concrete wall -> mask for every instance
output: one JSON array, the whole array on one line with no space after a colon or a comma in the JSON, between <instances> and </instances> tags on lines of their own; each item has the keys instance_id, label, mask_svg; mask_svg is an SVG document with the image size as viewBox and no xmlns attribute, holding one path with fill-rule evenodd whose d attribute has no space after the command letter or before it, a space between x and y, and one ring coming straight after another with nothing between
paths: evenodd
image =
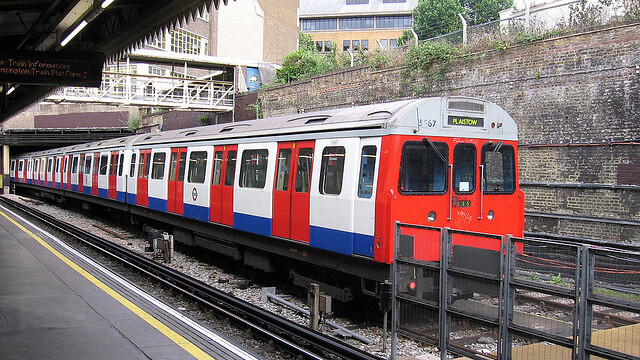
<instances>
[{"instance_id":1,"label":"concrete wall","mask_svg":"<svg viewBox=\"0 0 640 360\"><path fill-rule=\"evenodd\" d=\"M640 23L604 29L476 54L454 61L448 66L444 79L433 84L422 76L409 81L403 68L374 71L364 68L347 70L315 77L309 80L258 91L257 96L260 100L265 117L330 108L389 101L423 96L460 95L474 96L492 101L505 108L518 122L520 135L520 176L526 196L526 230L602 239L640 242L640 183L636 174L640 172L640 100L639 96L640 64ZM238 106L256 101L238 96Z\"/></svg>"}]
</instances>

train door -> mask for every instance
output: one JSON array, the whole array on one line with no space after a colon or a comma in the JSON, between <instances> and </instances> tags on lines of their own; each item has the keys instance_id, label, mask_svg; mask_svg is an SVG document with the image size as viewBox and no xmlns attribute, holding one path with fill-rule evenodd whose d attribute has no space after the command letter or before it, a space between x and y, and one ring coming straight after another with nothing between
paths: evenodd
<instances>
[{"instance_id":1,"label":"train door","mask_svg":"<svg viewBox=\"0 0 640 360\"><path fill-rule=\"evenodd\" d=\"M68 173L66 177L67 179L67 189L75 191L79 190L78 189L78 178L79 156L77 155L73 156L69 156L66 161L69 165L67 169Z\"/></svg>"},{"instance_id":2,"label":"train door","mask_svg":"<svg viewBox=\"0 0 640 360\"><path fill-rule=\"evenodd\" d=\"M172 148L171 152L168 185L168 196L167 211L179 214L183 214L184 206L183 207L184 189L184 177L186 157L187 148Z\"/></svg>"},{"instance_id":3,"label":"train door","mask_svg":"<svg viewBox=\"0 0 640 360\"><path fill-rule=\"evenodd\" d=\"M204 221L208 221L210 217L210 189L209 168L213 154L213 150L211 146L189 147L187 168L185 177L184 210L184 216L194 219Z\"/></svg>"},{"instance_id":4,"label":"train door","mask_svg":"<svg viewBox=\"0 0 640 360\"><path fill-rule=\"evenodd\" d=\"M54 158L50 157L47 157L46 181L46 187L51 187L53 186L54 162Z\"/></svg>"},{"instance_id":5,"label":"train door","mask_svg":"<svg viewBox=\"0 0 640 360\"><path fill-rule=\"evenodd\" d=\"M356 138L345 138L343 139L325 139L316 141L315 156L316 160L313 166L313 174L319 174L312 178L310 215L310 246L349 255L353 254L354 244L354 209L357 167L360 156L358 151L360 139Z\"/></svg>"},{"instance_id":6,"label":"train door","mask_svg":"<svg viewBox=\"0 0 640 360\"><path fill-rule=\"evenodd\" d=\"M60 188L61 182L61 157L56 156L54 159L53 179L54 183L53 187L56 188Z\"/></svg>"},{"instance_id":7,"label":"train door","mask_svg":"<svg viewBox=\"0 0 640 360\"><path fill-rule=\"evenodd\" d=\"M110 153L109 160L110 160L109 165L108 189L108 198L115 199L117 198L117 176L119 155L119 151L113 151Z\"/></svg>"},{"instance_id":8,"label":"train door","mask_svg":"<svg viewBox=\"0 0 640 360\"><path fill-rule=\"evenodd\" d=\"M91 193L94 195L98 196L99 194L99 184L98 177L99 167L100 153L94 153L93 159L92 172L92 182Z\"/></svg>"},{"instance_id":9,"label":"train door","mask_svg":"<svg viewBox=\"0 0 640 360\"><path fill-rule=\"evenodd\" d=\"M279 143L277 155L276 173L273 197L273 235L305 242L309 242L309 206L310 202L309 193L314 141Z\"/></svg>"},{"instance_id":10,"label":"train door","mask_svg":"<svg viewBox=\"0 0 640 360\"><path fill-rule=\"evenodd\" d=\"M138 162L137 182L136 189L136 203L139 205L148 206L148 181L150 169L151 153L150 149L140 151Z\"/></svg>"},{"instance_id":11,"label":"train door","mask_svg":"<svg viewBox=\"0 0 640 360\"><path fill-rule=\"evenodd\" d=\"M24 168L24 160L19 160L18 162L17 181L18 182L24 182L25 177L24 174L25 173Z\"/></svg>"},{"instance_id":12,"label":"train door","mask_svg":"<svg viewBox=\"0 0 640 360\"><path fill-rule=\"evenodd\" d=\"M126 156L125 155L125 150L119 152L117 166L116 189L116 199L121 202L125 202L126 192L126 184L125 163Z\"/></svg>"},{"instance_id":13,"label":"train door","mask_svg":"<svg viewBox=\"0 0 640 360\"><path fill-rule=\"evenodd\" d=\"M375 224L375 212L376 190L381 142L381 138L364 138L360 140L359 161L357 180L356 196L354 202L354 232L353 253L373 257Z\"/></svg>"},{"instance_id":14,"label":"train door","mask_svg":"<svg viewBox=\"0 0 640 360\"><path fill-rule=\"evenodd\" d=\"M16 179L16 168L17 170L16 164L16 160L11 160L10 171L10 181L15 181Z\"/></svg>"},{"instance_id":15,"label":"train door","mask_svg":"<svg viewBox=\"0 0 640 360\"><path fill-rule=\"evenodd\" d=\"M68 155L64 160L64 164L65 174L63 174L64 181L66 184L65 188L68 190L72 190L72 171L70 171L70 169L72 161L73 156L72 155Z\"/></svg>"},{"instance_id":16,"label":"train door","mask_svg":"<svg viewBox=\"0 0 640 360\"><path fill-rule=\"evenodd\" d=\"M210 192L209 221L217 223L221 223L222 213L222 188L224 181L224 177L225 165L224 158L226 150L224 146L216 146L214 149L214 154L212 170L212 178L210 188Z\"/></svg>"},{"instance_id":17,"label":"train door","mask_svg":"<svg viewBox=\"0 0 640 360\"><path fill-rule=\"evenodd\" d=\"M233 206L234 196L234 186L236 174L237 160L236 162L237 154L237 145L228 145L225 150L224 157L225 157L224 180L221 192L221 223L226 225L233 226L234 210Z\"/></svg>"},{"instance_id":18,"label":"train door","mask_svg":"<svg viewBox=\"0 0 640 360\"><path fill-rule=\"evenodd\" d=\"M151 152L151 167L150 176L148 180L148 207L155 210L166 212L167 210L168 189L167 182L169 166L166 165L169 159L170 148L164 149L157 149Z\"/></svg>"},{"instance_id":19,"label":"train door","mask_svg":"<svg viewBox=\"0 0 640 360\"><path fill-rule=\"evenodd\" d=\"M78 173L76 181L77 187L77 192L82 193L84 192L84 187L83 189L84 183L84 178L83 173L84 175L85 154L81 154L79 157Z\"/></svg>"},{"instance_id":20,"label":"train door","mask_svg":"<svg viewBox=\"0 0 640 360\"><path fill-rule=\"evenodd\" d=\"M126 188L126 202L130 204L136 204L137 184L137 161L139 153L139 150L133 150L131 154L130 159L128 174Z\"/></svg>"},{"instance_id":21,"label":"train door","mask_svg":"<svg viewBox=\"0 0 640 360\"><path fill-rule=\"evenodd\" d=\"M32 183L33 173L33 163L32 159L27 159L26 162L27 170L26 181L29 185L30 184Z\"/></svg>"}]
</instances>

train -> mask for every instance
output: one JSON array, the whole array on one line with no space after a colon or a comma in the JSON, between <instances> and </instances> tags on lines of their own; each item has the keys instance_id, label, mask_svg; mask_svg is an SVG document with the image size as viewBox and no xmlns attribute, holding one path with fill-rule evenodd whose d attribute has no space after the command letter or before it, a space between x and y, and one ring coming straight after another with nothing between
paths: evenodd
<instances>
[{"instance_id":1,"label":"train","mask_svg":"<svg viewBox=\"0 0 640 360\"><path fill-rule=\"evenodd\" d=\"M176 241L189 246L205 248L267 272L286 271L296 285L320 284L322 291L340 301L347 302L364 297L380 297L382 283L388 282L394 254L395 222L522 237L524 229L524 193L519 189L518 168L518 131L516 122L505 110L491 102L471 97L447 96L415 99L333 109L154 133L146 133L47 150L20 154L10 158L10 180L16 189L81 202L85 207L102 206L125 215L135 223L153 223L171 232ZM439 261L439 241L417 237L411 244L412 256L419 261ZM489 246L474 238L461 238L458 244L483 249Z\"/></svg>"}]
</instances>

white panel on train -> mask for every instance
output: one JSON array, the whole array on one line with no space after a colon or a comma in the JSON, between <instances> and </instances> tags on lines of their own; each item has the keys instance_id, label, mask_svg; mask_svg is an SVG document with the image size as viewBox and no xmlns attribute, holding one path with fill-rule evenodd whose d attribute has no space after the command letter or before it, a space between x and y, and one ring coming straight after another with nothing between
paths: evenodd
<instances>
[{"instance_id":1,"label":"white panel on train","mask_svg":"<svg viewBox=\"0 0 640 360\"><path fill-rule=\"evenodd\" d=\"M109 171L111 164L110 159L111 157L109 151L99 152L98 163L98 195L104 198L108 198L109 180Z\"/></svg>"},{"instance_id":2,"label":"white panel on train","mask_svg":"<svg viewBox=\"0 0 640 360\"><path fill-rule=\"evenodd\" d=\"M374 138L361 138L358 155L357 180L356 194L354 204L354 241L353 252L357 254L373 257L374 236L375 224L375 212L376 192L380 159L381 137Z\"/></svg>"},{"instance_id":3,"label":"white panel on train","mask_svg":"<svg viewBox=\"0 0 640 360\"><path fill-rule=\"evenodd\" d=\"M138 159L139 155L139 150L130 150L127 156L128 160L128 164L129 168L125 169L127 174L126 181L126 193L127 203L132 204L136 204L137 184Z\"/></svg>"},{"instance_id":4,"label":"white panel on train","mask_svg":"<svg viewBox=\"0 0 640 360\"><path fill-rule=\"evenodd\" d=\"M84 175L83 176L83 193L91 193L93 167L98 165L93 164L93 154L88 152L85 156L85 162L83 165L84 169L83 170Z\"/></svg>"},{"instance_id":5,"label":"white panel on train","mask_svg":"<svg viewBox=\"0 0 640 360\"><path fill-rule=\"evenodd\" d=\"M236 170L236 178L233 201L234 205L234 228L266 236L271 236L272 230L272 194L277 152L277 143L240 144L238 148Z\"/></svg>"},{"instance_id":6,"label":"white panel on train","mask_svg":"<svg viewBox=\"0 0 640 360\"><path fill-rule=\"evenodd\" d=\"M149 208L165 212L167 211L168 188L167 185L168 178L170 149L154 149L151 154L151 171L148 184Z\"/></svg>"},{"instance_id":7,"label":"white panel on train","mask_svg":"<svg viewBox=\"0 0 640 360\"><path fill-rule=\"evenodd\" d=\"M116 182L117 200L123 202L125 201L126 196L127 182L128 172L130 164L129 165L131 150L120 150L119 154L117 174Z\"/></svg>"},{"instance_id":8,"label":"white panel on train","mask_svg":"<svg viewBox=\"0 0 640 360\"><path fill-rule=\"evenodd\" d=\"M189 147L187 155L187 164L183 190L184 216L203 221L209 221L209 216L211 169L213 162L213 148L210 146L200 146L198 147Z\"/></svg>"},{"instance_id":9,"label":"white panel on train","mask_svg":"<svg viewBox=\"0 0 640 360\"><path fill-rule=\"evenodd\" d=\"M359 160L359 138L343 138L339 139L322 139L316 141L311 189L310 212L310 242L311 246L345 254L352 254L353 250L354 226L354 201Z\"/></svg>"}]
</instances>

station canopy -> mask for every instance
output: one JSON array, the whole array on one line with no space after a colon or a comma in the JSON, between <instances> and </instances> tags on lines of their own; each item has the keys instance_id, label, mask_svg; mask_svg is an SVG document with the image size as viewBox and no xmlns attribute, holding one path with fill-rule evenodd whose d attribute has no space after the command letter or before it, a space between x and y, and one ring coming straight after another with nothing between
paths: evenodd
<instances>
[{"instance_id":1,"label":"station canopy","mask_svg":"<svg viewBox=\"0 0 640 360\"><path fill-rule=\"evenodd\" d=\"M43 98L57 86L73 84L77 79L85 80L84 84L91 84L95 64L107 60L114 60L152 40L166 29L175 27L194 18L201 12L227 4L228 0L1 0L0 8L0 123L26 107Z\"/></svg>"}]
</instances>

